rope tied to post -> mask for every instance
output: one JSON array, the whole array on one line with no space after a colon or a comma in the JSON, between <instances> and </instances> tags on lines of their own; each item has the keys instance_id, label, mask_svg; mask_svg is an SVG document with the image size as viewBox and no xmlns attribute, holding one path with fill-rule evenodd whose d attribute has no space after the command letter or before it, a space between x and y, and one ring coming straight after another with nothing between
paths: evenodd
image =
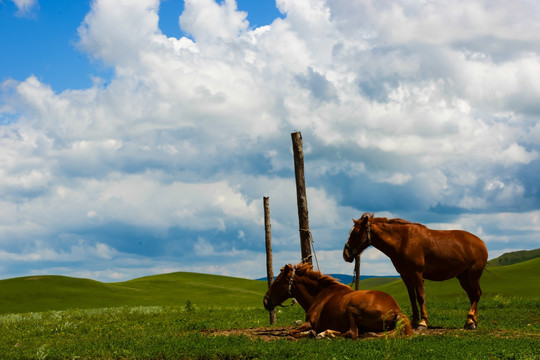
<instances>
[{"instance_id":1,"label":"rope tied to post","mask_svg":"<svg viewBox=\"0 0 540 360\"><path fill-rule=\"evenodd\" d=\"M311 257L314 256L317 268L317 269L320 273L320 269L318 261L316 254L314 243L314 239L310 230L308 229L300 229L301 233L302 232L308 233L309 241L311 247L312 253L312 255L308 255L306 258L302 259L302 263L308 262Z\"/></svg>"}]
</instances>

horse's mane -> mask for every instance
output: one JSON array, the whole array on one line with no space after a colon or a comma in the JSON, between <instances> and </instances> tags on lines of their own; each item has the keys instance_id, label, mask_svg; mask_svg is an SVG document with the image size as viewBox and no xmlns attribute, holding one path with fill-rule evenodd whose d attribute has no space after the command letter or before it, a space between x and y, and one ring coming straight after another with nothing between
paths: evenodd
<instances>
[{"instance_id":1,"label":"horse's mane","mask_svg":"<svg viewBox=\"0 0 540 360\"><path fill-rule=\"evenodd\" d=\"M378 217L380 218L374 218L375 222L379 222L384 223L402 225L417 225L425 227L425 225L418 223L411 222L400 218L395 218L389 219L382 217Z\"/></svg>"},{"instance_id":2,"label":"horse's mane","mask_svg":"<svg viewBox=\"0 0 540 360\"><path fill-rule=\"evenodd\" d=\"M313 265L308 263L300 263L294 266L297 274L306 276L311 279L317 281L321 285L325 287L335 285L346 286L336 279L331 276L327 275L323 275L320 271L313 270Z\"/></svg>"}]
</instances>

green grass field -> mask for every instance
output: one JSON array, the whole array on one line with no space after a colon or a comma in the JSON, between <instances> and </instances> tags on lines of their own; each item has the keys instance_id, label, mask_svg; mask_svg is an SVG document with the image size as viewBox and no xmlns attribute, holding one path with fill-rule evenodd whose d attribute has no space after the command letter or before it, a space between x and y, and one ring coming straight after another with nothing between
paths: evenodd
<instances>
[{"instance_id":1,"label":"green grass field","mask_svg":"<svg viewBox=\"0 0 540 360\"><path fill-rule=\"evenodd\" d=\"M243 306L259 306L262 302L262 298L267 287L267 282L244 279L194 273L173 273L168 274L145 277L119 283L103 283L91 280L57 276L40 276L17 278L0 281L0 314L55 310L95 308L127 306L176 306L185 304L188 299L194 304L219 306L237 304Z\"/></svg>"},{"instance_id":2,"label":"green grass field","mask_svg":"<svg viewBox=\"0 0 540 360\"><path fill-rule=\"evenodd\" d=\"M268 327L268 313L262 308L262 298L266 290L266 282L191 273L177 273L147 277L120 283L107 284L89 280L52 276L19 278L0 281L0 349L0 359L271 359L290 358L313 359L465 359L538 359L540 352L540 287L536 284L540 267L540 257L508 266L489 267L481 279L484 294L479 305L479 328L475 331L462 330L469 304L465 294L456 280L441 282L426 282L427 307L432 332L410 338L385 338L353 341L346 339L292 341L283 337L270 341L242 335L244 329ZM400 279L366 279L360 286L383 290L395 296L405 313L411 314L405 287ZM296 306L278 309L278 322L273 328L293 327L304 315L303 310ZM219 330L239 330L226 335Z\"/></svg>"},{"instance_id":3,"label":"green grass field","mask_svg":"<svg viewBox=\"0 0 540 360\"><path fill-rule=\"evenodd\" d=\"M474 332L451 328L446 332L434 335L418 335L408 339L367 339L355 341L347 339L320 340L308 339L293 341L284 338L271 341L265 341L240 335L216 336L212 334L215 330L234 328L238 329L260 327L268 318L268 314L260 308L246 307L126 307L102 309L73 310L4 315L0 317L0 352L2 359L257 359L333 359L536 359L539 352L539 328L522 322L524 316L528 322L534 314L531 301L521 299L512 301L512 306L494 302L483 310L481 327ZM452 302L443 302L433 306L434 320L438 325L453 324L452 316L459 316ZM296 305L278 312L278 326L289 326L303 314ZM490 309L500 309L496 313Z\"/></svg>"}]
</instances>

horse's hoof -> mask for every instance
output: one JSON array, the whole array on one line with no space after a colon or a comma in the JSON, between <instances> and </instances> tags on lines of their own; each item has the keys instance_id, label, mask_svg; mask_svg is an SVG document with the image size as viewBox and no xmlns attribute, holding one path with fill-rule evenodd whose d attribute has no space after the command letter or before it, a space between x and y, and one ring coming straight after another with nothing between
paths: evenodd
<instances>
[{"instance_id":1,"label":"horse's hoof","mask_svg":"<svg viewBox=\"0 0 540 360\"><path fill-rule=\"evenodd\" d=\"M471 321L472 322L467 322L464 327L464 329L469 330L474 330L476 329L476 325Z\"/></svg>"},{"instance_id":2,"label":"horse's hoof","mask_svg":"<svg viewBox=\"0 0 540 360\"><path fill-rule=\"evenodd\" d=\"M331 330L326 330L316 335L316 338L319 339L327 338L332 339L336 337L336 333L338 332Z\"/></svg>"},{"instance_id":3,"label":"horse's hoof","mask_svg":"<svg viewBox=\"0 0 540 360\"><path fill-rule=\"evenodd\" d=\"M423 319L417 324L416 329L418 332L422 332L428 329L427 322L425 319Z\"/></svg>"}]
</instances>

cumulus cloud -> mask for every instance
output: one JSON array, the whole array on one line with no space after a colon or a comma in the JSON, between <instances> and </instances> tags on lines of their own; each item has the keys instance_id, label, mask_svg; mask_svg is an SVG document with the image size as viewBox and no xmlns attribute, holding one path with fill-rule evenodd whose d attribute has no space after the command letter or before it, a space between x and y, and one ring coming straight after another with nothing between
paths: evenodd
<instances>
[{"instance_id":1,"label":"cumulus cloud","mask_svg":"<svg viewBox=\"0 0 540 360\"><path fill-rule=\"evenodd\" d=\"M280 262L296 262L298 235L290 133L298 129L303 135L311 226L324 272L353 272L339 256L352 222L366 210L449 227L461 227L484 236L490 249L539 247L533 230L538 227L540 138L539 134L540 64L538 4L527 1L508 3L477 0L452 2L277 0L275 4L284 16L263 27L252 28L234 0L186 1L178 23L189 37L167 37L159 28L159 0L113 1L96 0L78 29L78 48L115 69L110 84L96 82L92 88L56 93L34 75L22 81L9 80L3 83L0 106L0 256L38 264L33 269L60 269L114 279L167 270L193 270L245 276L245 266L257 277L263 275L262 195L270 195L275 248ZM391 275L393 268L370 251L363 266L369 271ZM520 232L519 240L512 244L513 218L527 217L531 231ZM54 264L61 255L78 261L84 269L71 270L64 264ZM110 260L93 265L82 258Z\"/></svg>"},{"instance_id":2,"label":"cumulus cloud","mask_svg":"<svg viewBox=\"0 0 540 360\"><path fill-rule=\"evenodd\" d=\"M226 0L218 4L212 0L186 0L184 4L184 10L179 19L179 23L182 29L192 35L198 43L206 43L204 42L235 40L241 32L247 30L248 26L248 22L246 19L247 13L237 10L237 5L235 0Z\"/></svg>"}]
</instances>

